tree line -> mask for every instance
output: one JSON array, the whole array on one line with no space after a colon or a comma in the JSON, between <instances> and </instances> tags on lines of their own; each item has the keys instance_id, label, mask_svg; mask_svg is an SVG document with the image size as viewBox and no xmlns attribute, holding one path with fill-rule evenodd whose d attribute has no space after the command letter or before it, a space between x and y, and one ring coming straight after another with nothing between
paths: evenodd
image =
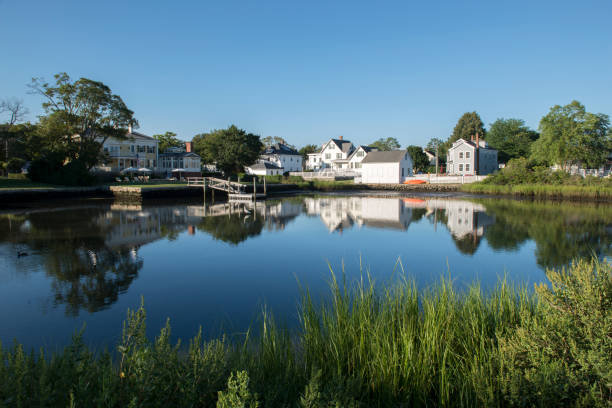
<instances>
[{"instance_id":1,"label":"tree line","mask_svg":"<svg viewBox=\"0 0 612 408\"><path fill-rule=\"evenodd\" d=\"M0 166L4 173L20 171L25 162L30 162L28 176L33 180L58 184L81 185L95 182L90 169L109 158L101 146L109 138L126 140L129 127L138 128L138 122L121 97L111 92L110 88L101 82L85 78L73 80L65 73L55 74L52 84L40 78L34 78L29 86L30 93L40 96L44 113L33 123L24 121L27 111L22 102L13 98L0 101L0 115L7 118L0 126ZM486 129L477 112L467 112L461 116L448 139L432 138L424 148L433 152L437 151L442 165L445 161L448 148L460 138L469 140L476 134L499 152L499 161L506 162L515 158L527 158L541 165L559 165L567 168L573 164L580 163L592 168L602 166L612 149L612 138L609 115L588 112L580 102L573 101L565 106L555 105L541 120L537 131L530 129L523 120L515 118L499 118ZM242 172L244 167L256 161L263 149L279 142L295 148L280 136L261 137L232 125L227 128L198 134L192 138L194 152L200 155L204 163L216 164L217 168L227 174ZM420 146L410 145L405 148L410 152L416 172L425 171L429 168L429 160ZM153 135L159 142L159 152L185 145L174 132ZM401 143L394 137L376 139L368 146L383 151L399 149ZM308 154L319 151L320 147L312 143L297 149L306 161Z\"/></svg>"},{"instance_id":2,"label":"tree line","mask_svg":"<svg viewBox=\"0 0 612 408\"><path fill-rule=\"evenodd\" d=\"M612 134L609 116L605 114L588 112L583 104L576 100L564 106L558 105L553 106L546 115L541 118L537 132L529 128L523 120L515 118L499 118L486 129L483 122L477 112L467 112L461 116L448 139L444 141L433 137L425 148L433 152L437 149L441 163L445 162L448 149L460 138L469 140L477 134L481 140L486 140L489 146L497 150L499 162L505 163L513 159L524 158L539 165L547 166L558 165L565 169L577 163L588 168L597 168L605 163L612 149Z\"/></svg>"}]
</instances>

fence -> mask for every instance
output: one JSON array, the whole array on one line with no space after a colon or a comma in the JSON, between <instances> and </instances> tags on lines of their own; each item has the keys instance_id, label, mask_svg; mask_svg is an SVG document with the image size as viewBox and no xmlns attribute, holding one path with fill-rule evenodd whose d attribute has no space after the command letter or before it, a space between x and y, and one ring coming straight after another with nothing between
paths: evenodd
<instances>
[{"instance_id":1,"label":"fence","mask_svg":"<svg viewBox=\"0 0 612 408\"><path fill-rule=\"evenodd\" d=\"M417 175L419 176L406 177L406 180L422 180L426 181L431 184L466 184L484 180L488 176L484 175L480 176L472 175L445 175L427 174Z\"/></svg>"},{"instance_id":2,"label":"fence","mask_svg":"<svg viewBox=\"0 0 612 408\"><path fill-rule=\"evenodd\" d=\"M289 175L292 176L297 176L301 177L305 180L319 179L330 180L351 179L356 177L360 177L360 174L354 171L350 170L323 170L325 171L309 172L290 172Z\"/></svg>"}]
</instances>

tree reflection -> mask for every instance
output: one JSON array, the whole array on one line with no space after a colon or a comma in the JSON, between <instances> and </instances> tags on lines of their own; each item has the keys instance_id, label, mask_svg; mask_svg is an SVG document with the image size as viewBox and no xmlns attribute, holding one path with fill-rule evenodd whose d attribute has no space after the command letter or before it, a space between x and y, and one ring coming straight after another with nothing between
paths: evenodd
<instances>
[{"instance_id":1,"label":"tree reflection","mask_svg":"<svg viewBox=\"0 0 612 408\"><path fill-rule=\"evenodd\" d=\"M127 290L132 281L137 277L144 263L136 256L136 247L123 246L111 247L107 245L106 240L108 233L116 224L111 213L105 206L73 210L34 212L23 215L6 215L1 218L0 231L3 241L12 243L14 247L40 258L40 262L44 267L45 273L53 279L51 286L53 292L52 296L55 305L65 304L67 315L78 315L80 310L95 312L105 308L117 301L119 294Z\"/></svg>"},{"instance_id":2,"label":"tree reflection","mask_svg":"<svg viewBox=\"0 0 612 408\"><path fill-rule=\"evenodd\" d=\"M261 217L257 218L252 214L229 214L221 216L211 216L203 218L196 228L201 231L207 232L216 239L236 245L250 237L260 235L263 229L264 223Z\"/></svg>"},{"instance_id":3,"label":"tree reflection","mask_svg":"<svg viewBox=\"0 0 612 408\"><path fill-rule=\"evenodd\" d=\"M612 223L612 207L606 205L561 203L551 203L504 200L481 200L489 212L495 213L496 223L487 229L485 236L491 248L502 250L516 250L525 242L530 239L536 243L535 253L538 264L544 267L558 267L567 265L574 259L594 256L601 257L612 255L612 235L609 230Z\"/></svg>"}]
</instances>

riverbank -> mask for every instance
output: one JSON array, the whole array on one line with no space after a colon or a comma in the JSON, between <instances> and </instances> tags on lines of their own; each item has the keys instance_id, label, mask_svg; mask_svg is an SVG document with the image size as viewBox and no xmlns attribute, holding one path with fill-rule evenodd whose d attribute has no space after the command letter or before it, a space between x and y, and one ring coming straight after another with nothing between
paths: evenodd
<instances>
[{"instance_id":1,"label":"riverbank","mask_svg":"<svg viewBox=\"0 0 612 408\"><path fill-rule=\"evenodd\" d=\"M583 200L586 201L612 201L612 187L602 186L561 185L537 184L526 184L504 185L476 183L461 186L460 190L464 192L477 194L500 195L505 195L519 197L531 197L541 199Z\"/></svg>"},{"instance_id":2,"label":"riverbank","mask_svg":"<svg viewBox=\"0 0 612 408\"><path fill-rule=\"evenodd\" d=\"M612 369L612 341L608 333L612 318L612 269L609 264L582 260L566 272L548 271L555 292L542 284L534 292L514 289L502 281L493 293L484 294L476 287L457 294L449 279L422 293L410 281L380 292L371 284L344 287L332 276L330 302L315 305L306 291L299 311L301 328L292 334L278 327L271 316L263 314L259 337L248 336L237 342L223 338L203 342L201 332L191 340L187 351L171 341L169 323L153 342L145 337L146 315L144 308L129 312L120 342L113 354L92 352L77 335L71 346L52 356L30 354L17 344L8 349L0 347L0 401L9 406L216 406L293 406L312 407L335 406L551 406L607 407L612 397L609 375ZM234 405L223 405L233 399Z\"/></svg>"}]
</instances>

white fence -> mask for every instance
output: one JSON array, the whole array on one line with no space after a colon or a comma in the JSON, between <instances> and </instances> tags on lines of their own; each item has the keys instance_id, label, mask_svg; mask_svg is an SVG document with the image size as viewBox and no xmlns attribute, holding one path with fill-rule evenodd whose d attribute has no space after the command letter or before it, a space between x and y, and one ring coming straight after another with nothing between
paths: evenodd
<instances>
[{"instance_id":1,"label":"white fence","mask_svg":"<svg viewBox=\"0 0 612 408\"><path fill-rule=\"evenodd\" d=\"M321 179L329 180L342 179L348 179L357 177L361 177L360 173L350 170L322 170L324 171L310 172L290 172L289 175L292 176L301 176L304 180Z\"/></svg>"},{"instance_id":2,"label":"white fence","mask_svg":"<svg viewBox=\"0 0 612 408\"><path fill-rule=\"evenodd\" d=\"M406 177L406 180L422 180L426 181L431 184L466 184L484 180L488 176L484 175L480 176L472 175L447 175L425 174L410 177Z\"/></svg>"}]
</instances>

